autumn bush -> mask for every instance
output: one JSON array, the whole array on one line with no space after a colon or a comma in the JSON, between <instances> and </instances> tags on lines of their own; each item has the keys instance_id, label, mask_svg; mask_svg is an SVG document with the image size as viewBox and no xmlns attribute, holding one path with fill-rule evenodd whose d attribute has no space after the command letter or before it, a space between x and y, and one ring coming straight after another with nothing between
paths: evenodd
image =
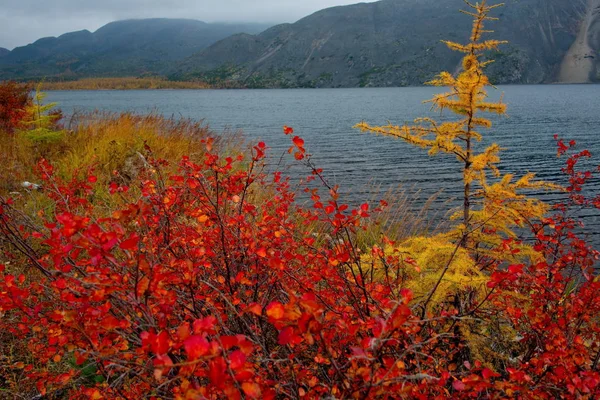
<instances>
[{"instance_id":1,"label":"autumn bush","mask_svg":"<svg viewBox=\"0 0 600 400\"><path fill-rule=\"evenodd\" d=\"M25 116L27 106L31 104L30 92L32 89L28 84L22 84L12 81L0 81L0 131L4 131L4 133L11 133L18 127Z\"/></svg>"},{"instance_id":2,"label":"autumn bush","mask_svg":"<svg viewBox=\"0 0 600 400\"><path fill-rule=\"evenodd\" d=\"M595 266L600 255L579 236L578 210L600 207L600 197L585 197L583 188L599 172L579 170L580 161L592 156L557 137L558 154L565 159L563 188L536 181L533 176L502 176L494 166L499 160L496 146L476 154L477 127L488 126L480 111L504 112L504 104L485 102L484 51L501 43L480 41L491 8L484 2L473 6L474 28L469 45L448 44L466 54L463 71L456 78L444 73L434 82L451 88L449 94L434 98L434 105L458 114L456 122L419 121L415 127L360 127L458 156L462 168L465 203L446 232L398 239L373 222L390 213L387 202L349 206L311 158L303 139L286 126L292 159L308 167L304 194L281 172L264 172L269 148L261 141L247 151L218 145L209 135L197 138L194 155L174 158L172 152L159 154L160 142L138 149L144 160L128 180L110 180L103 159L78 157L77 173L65 171L64 165L42 158L33 168L42 190L30 194L52 208L30 212L28 196L2 196L0 207L0 394L27 398L156 399L403 398L412 399L451 398L594 399L600 397L600 283ZM551 206L522 193L531 187L563 191L563 202ZM147 120L129 116L101 124L109 133ZM97 132L95 122L81 125L82 132ZM296 199L300 196L311 199L308 206Z\"/></svg>"}]
</instances>

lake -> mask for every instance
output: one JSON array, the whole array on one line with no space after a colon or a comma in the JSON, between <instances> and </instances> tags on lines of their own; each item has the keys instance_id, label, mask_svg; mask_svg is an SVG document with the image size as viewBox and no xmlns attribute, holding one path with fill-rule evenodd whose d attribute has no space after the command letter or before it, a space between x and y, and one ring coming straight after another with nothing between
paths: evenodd
<instances>
[{"instance_id":1,"label":"lake","mask_svg":"<svg viewBox=\"0 0 600 400\"><path fill-rule=\"evenodd\" d=\"M380 125L388 123L402 124L424 116L439 118L439 113L430 111L430 104L422 104L441 88L411 87L407 88L253 90L175 90L153 91L65 91L48 93L48 101L57 102L66 115L79 111L104 110L114 112L131 111L137 113L157 112L169 116L204 120L217 133L229 130L241 130L249 142L265 141L272 150L272 161L276 162L290 145L290 138L281 133L283 125L292 126L297 134L305 139L306 147L331 183L338 184L352 203L373 199L374 190L382 192L402 186L408 190L419 191L419 198L423 201L439 190L444 190L434 204L439 211L457 203L445 201L460 194L461 169L455 158L447 155L430 157L423 150L391 138L362 133L351 127L361 121ZM487 137L477 148L496 142L506 149L501 155L501 171L520 175L529 171L548 181L565 183L559 172L564 160L557 158L554 135L578 142L578 149L588 149L596 156L593 165L600 165L600 85L537 85L533 86L502 86L489 92L492 100L502 97L508 105L508 117L492 117L495 126L482 133ZM584 216L588 232L594 235L594 243L600 242L600 212L591 212ZM546 201L556 201L561 195L556 193L540 194ZM590 185L591 192L600 193L600 183L597 179ZM292 176L309 173L295 168L291 170Z\"/></svg>"}]
</instances>

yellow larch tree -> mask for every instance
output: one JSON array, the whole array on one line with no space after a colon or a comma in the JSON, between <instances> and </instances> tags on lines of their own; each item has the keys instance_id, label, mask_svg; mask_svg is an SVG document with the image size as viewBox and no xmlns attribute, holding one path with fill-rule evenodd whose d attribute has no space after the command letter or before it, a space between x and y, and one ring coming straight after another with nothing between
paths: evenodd
<instances>
[{"instance_id":1,"label":"yellow larch tree","mask_svg":"<svg viewBox=\"0 0 600 400\"><path fill-rule=\"evenodd\" d=\"M486 88L492 86L484 72L484 68L493 61L484 59L486 51L498 49L505 41L483 40L483 34L492 32L484 29L484 22L497 19L489 16L490 12L503 4L490 5L484 0L475 4L465 1L471 11L462 11L474 18L469 42L465 44L444 41L450 49L463 53L461 72L456 76L444 71L427 84L448 87L448 92L435 95L430 101L433 111L449 111L458 117L454 120L439 122L431 118L416 119L414 125L396 126L372 126L364 122L357 125L361 130L398 138L417 146L428 149L430 156L440 152L455 155L462 167L463 205L451 218L459 222L450 231L430 237L414 237L399 243L386 245L379 256L363 255L361 262L375 279L385 279L388 272L386 259L395 258L405 267L401 270L402 286L410 288L414 292L413 306L424 315L439 315L440 309L447 309L457 317L447 328L454 333L456 340L467 344L456 361L477 359L492 367L501 357L502 351L494 351L491 340L501 331L513 329L503 321L484 321L485 318L471 318L475 313L485 315L486 303L492 289L487 289L490 274L497 268L529 262L538 263L542 258L532 247L520 240L519 231L547 213L548 206L540 200L527 196L527 191L558 188L551 184L534 180L534 175L529 173L520 178L510 174L502 176L498 168L501 146L494 144L478 152L476 144L483 139L480 130L491 128L493 124L484 114L505 115L507 106L501 101L489 101ZM501 345L509 349L511 343Z\"/></svg>"},{"instance_id":2,"label":"yellow larch tree","mask_svg":"<svg viewBox=\"0 0 600 400\"><path fill-rule=\"evenodd\" d=\"M485 286L489 272L503 263L516 263L539 258L533 249L519 241L517 231L544 215L548 208L542 201L526 196L527 190L556 187L545 182L533 181L533 174L528 174L517 180L510 173L502 177L498 168L500 145L494 144L477 153L476 145L482 138L481 129L492 128L492 122L484 116L486 112L503 116L506 112L506 103L488 100L486 88L492 86L484 72L484 68L493 61L485 60L486 51L498 49L505 41L483 40L483 34L492 32L484 29L484 22L497 19L489 16L490 12L503 4L489 5L485 0L474 4L465 0L471 11L461 11L473 17L473 24L470 39L467 44L443 41L450 49L464 53L461 72L456 76L444 71L427 84L447 87L449 91L434 96L430 101L434 110L451 112L457 116L455 120L439 122L431 118L418 118L414 125L396 126L372 126L364 122L357 125L361 130L398 138L417 146L428 149L430 156L440 152L454 155L462 166L463 206L452 218L460 222L448 232L432 237L415 237L385 250L386 254L395 254L415 260L419 267L407 284L415 293L415 301L421 301L424 313L429 306L448 302L448 298L466 297L475 305L479 296L485 297ZM364 261L377 269L377 262L367 257ZM511 239L511 252L501 246ZM456 306L464 311L470 307L466 304Z\"/></svg>"}]
</instances>

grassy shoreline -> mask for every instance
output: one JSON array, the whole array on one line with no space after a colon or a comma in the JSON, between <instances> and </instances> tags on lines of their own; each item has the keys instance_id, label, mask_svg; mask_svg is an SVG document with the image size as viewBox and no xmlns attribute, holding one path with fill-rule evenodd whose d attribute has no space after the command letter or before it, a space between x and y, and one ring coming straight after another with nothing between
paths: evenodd
<instances>
[{"instance_id":1,"label":"grassy shoreline","mask_svg":"<svg viewBox=\"0 0 600 400\"><path fill-rule=\"evenodd\" d=\"M189 81L173 81L162 78L147 78L124 77L120 78L87 78L70 81L47 81L41 82L41 86L42 90L47 91L74 90L138 90L142 89L151 90L176 89L209 89L213 87L205 82Z\"/></svg>"}]
</instances>

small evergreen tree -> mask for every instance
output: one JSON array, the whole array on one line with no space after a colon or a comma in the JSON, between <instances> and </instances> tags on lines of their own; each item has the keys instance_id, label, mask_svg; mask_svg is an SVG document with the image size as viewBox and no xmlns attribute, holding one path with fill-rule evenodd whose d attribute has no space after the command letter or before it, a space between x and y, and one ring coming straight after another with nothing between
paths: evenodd
<instances>
[{"instance_id":1,"label":"small evergreen tree","mask_svg":"<svg viewBox=\"0 0 600 400\"><path fill-rule=\"evenodd\" d=\"M25 128L21 130L22 134L36 146L52 144L61 141L64 137L65 132L56 126L56 122L60 119L61 113L53 110L58 103L51 103L43 104L46 94L40 91L40 86L38 85L32 100L25 109L25 116L22 121L22 126Z\"/></svg>"}]
</instances>

